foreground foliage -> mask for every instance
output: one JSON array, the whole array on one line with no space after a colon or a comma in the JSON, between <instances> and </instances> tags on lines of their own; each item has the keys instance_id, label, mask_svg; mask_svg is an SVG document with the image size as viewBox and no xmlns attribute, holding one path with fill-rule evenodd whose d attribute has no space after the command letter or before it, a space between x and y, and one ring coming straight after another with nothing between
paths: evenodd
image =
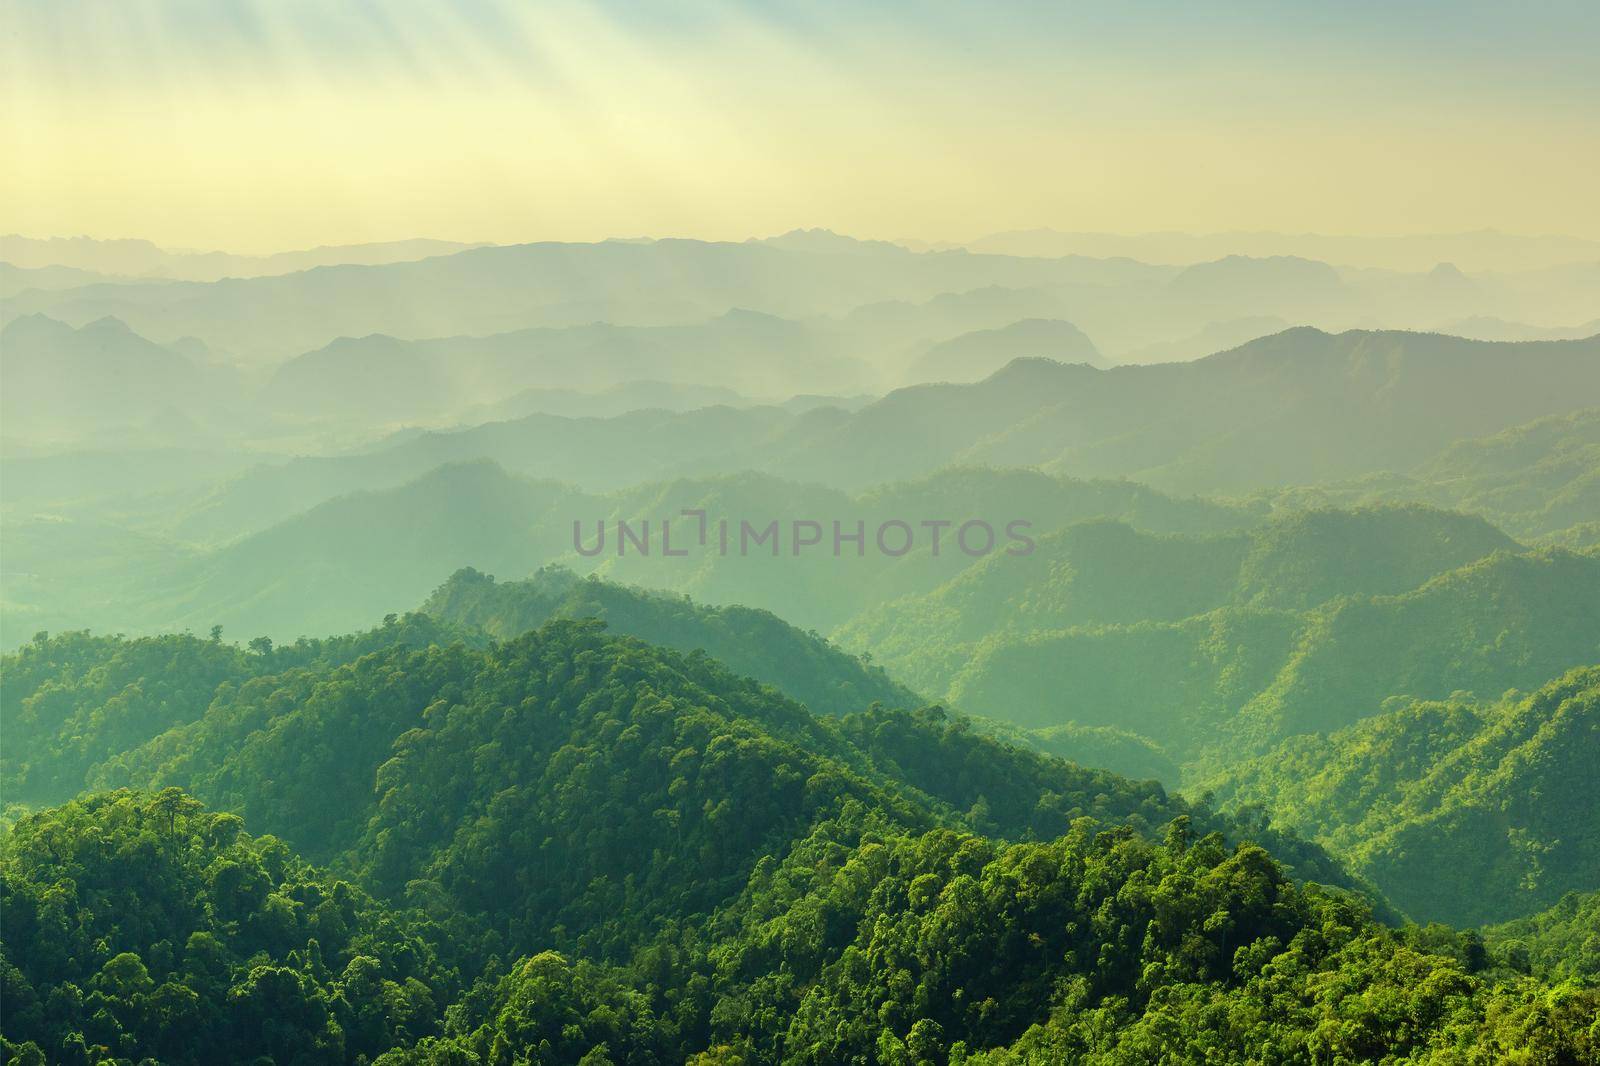
<instances>
[{"instance_id":1,"label":"foreground foliage","mask_svg":"<svg viewBox=\"0 0 1600 1066\"><path fill-rule=\"evenodd\" d=\"M218 655L193 637L87 645L80 636L41 639L7 665L8 700L34 713L17 765L50 781L78 729L94 754L149 736L83 771L92 795L22 817L2 841L6 1061L462 1064L1128 1062L1596 1062L1600 990L1585 967L1549 965L1579 933L1553 933L1536 953L1529 940L1383 924L1355 880L1319 849L1248 816L1226 816L1144 784L1001 743L938 710L872 709L828 720L710 661L608 634L597 621L559 621L505 643L421 642L427 620L411 618L341 641ZM203 707L154 717L125 690L155 691L169 664L193 685L225 672ZM128 675L90 684L112 662Z\"/></svg>"}]
</instances>

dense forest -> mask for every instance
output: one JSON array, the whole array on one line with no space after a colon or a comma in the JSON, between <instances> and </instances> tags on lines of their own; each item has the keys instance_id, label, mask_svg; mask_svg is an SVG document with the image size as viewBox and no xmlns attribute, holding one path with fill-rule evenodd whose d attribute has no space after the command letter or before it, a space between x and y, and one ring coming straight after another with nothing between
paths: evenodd
<instances>
[{"instance_id":1,"label":"dense forest","mask_svg":"<svg viewBox=\"0 0 1600 1066\"><path fill-rule=\"evenodd\" d=\"M1267 824L994 739L942 711L881 708L823 718L708 659L609 634L596 620L560 619L506 641L462 633L417 614L344 639L244 649L206 638L41 637L6 659L5 720L24 724L28 759L5 767L42 806L18 817L3 841L6 1056L13 1062L697 1062L1350 1061L1466 1055L1462 1061L1591 1061L1600 990L1587 983L1579 902L1486 935L1399 923L1377 892L1320 848Z\"/></svg>"}]
</instances>

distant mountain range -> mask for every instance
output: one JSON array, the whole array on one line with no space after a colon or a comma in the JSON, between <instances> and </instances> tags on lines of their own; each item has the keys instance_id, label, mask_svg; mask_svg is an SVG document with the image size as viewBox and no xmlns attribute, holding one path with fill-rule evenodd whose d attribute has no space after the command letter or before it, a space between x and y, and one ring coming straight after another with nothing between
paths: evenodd
<instances>
[{"instance_id":1,"label":"distant mountain range","mask_svg":"<svg viewBox=\"0 0 1600 1066\"><path fill-rule=\"evenodd\" d=\"M134 424L161 435L192 441L215 432L220 423L218 408L241 406L238 374L232 368L195 361L177 345L160 345L141 337L116 318L103 318L75 328L41 315L29 315L10 321L0 332L0 413L6 435L41 443L91 440L111 426Z\"/></svg>"},{"instance_id":2,"label":"distant mountain range","mask_svg":"<svg viewBox=\"0 0 1600 1066\"><path fill-rule=\"evenodd\" d=\"M273 409L354 421L436 420L481 403L494 403L530 389L609 390L647 379L693 386L715 381L734 396L785 397L810 389L853 393L874 387L877 375L862 361L836 354L829 336L810 326L764 314L735 310L700 323L665 326L618 326L600 323L562 328L536 328L486 336L407 341L380 334L357 339L345 338L286 362L274 372L260 398Z\"/></svg>"},{"instance_id":3,"label":"distant mountain range","mask_svg":"<svg viewBox=\"0 0 1600 1066\"><path fill-rule=\"evenodd\" d=\"M29 238L15 234L0 235L0 261L25 269L67 268L108 279L139 278L208 281L229 277L250 277L289 273L321 266L341 264L384 264L444 255L483 245L448 241L418 239L350 245L338 245L252 256L213 251L175 251L163 249L148 241L134 239L102 240L85 237Z\"/></svg>"},{"instance_id":4,"label":"distant mountain range","mask_svg":"<svg viewBox=\"0 0 1600 1066\"><path fill-rule=\"evenodd\" d=\"M1124 256L1150 262L1193 263L1229 255L1307 257L1342 265L1406 271L1425 270L1440 262L1453 262L1471 271L1508 271L1600 261L1600 241L1558 236L1525 236L1489 230L1454 234L1395 236L1363 236L1245 232L1206 234L1173 233L1117 234L1032 229L993 234L956 245L913 241L902 242L916 248L962 247L981 253L1050 257L1081 255L1100 257Z\"/></svg>"},{"instance_id":5,"label":"distant mountain range","mask_svg":"<svg viewBox=\"0 0 1600 1066\"><path fill-rule=\"evenodd\" d=\"M948 466L1038 466L1070 477L1133 477L1175 493L1265 492L1282 507L1300 499L1341 505L1403 500L1486 509L1530 539L1555 534L1599 519L1583 408L1600 406L1600 340L1500 344L1398 332L1330 334L1294 329L1196 362L1103 370L1036 359L1018 360L975 385L927 385L898 390L875 402L811 400L782 406L693 406L668 402L615 415L538 413L461 429L404 432L353 451L286 461L240 455L196 464L183 496L122 507L119 520L191 541L214 543L264 528L343 493L394 488L445 463L487 458L514 474L565 481L599 493L674 477L698 478L748 470L850 490L924 476ZM48 503L77 514L105 463L88 457L80 468L58 457L8 457L14 502ZM1468 438L1507 451L1500 474L1457 474L1442 450ZM0 354L7 369L48 366L53 354L18 343ZM89 410L115 413L117 392L92 379L83 384ZM182 481L172 450L150 456L163 484L177 489ZM1494 435L1540 418L1558 419L1529 436L1490 445ZM1527 478L1561 489L1558 497L1518 499L1518 482ZM215 484L216 469L255 466L236 480ZM39 321L38 332L71 339L79 333ZM191 373L174 353L149 345L182 373Z\"/></svg>"},{"instance_id":6,"label":"distant mountain range","mask_svg":"<svg viewBox=\"0 0 1600 1066\"><path fill-rule=\"evenodd\" d=\"M39 311L77 326L110 315L159 343L190 335L255 364L280 362L344 339L380 334L410 341L595 324L655 327L701 323L739 308L811 324L892 380L916 349L974 329L998 328L1028 317L1072 321L1112 361L1193 336L1224 322L1264 318L1334 330L1370 326L1429 328L1479 315L1560 328L1595 318L1599 260L1520 273L1463 272L1434 263L1408 272L1338 268L1304 255L1224 253L1178 264L1150 264L1123 257L1008 255L965 251L913 252L895 245L815 232L741 243L674 240L464 247L415 242L299 253L240 263L225 259L166 281L126 280L108 267L148 266L166 254L139 243L106 250L65 241L55 252L14 240L12 266L92 271L69 288L62 277L1 278L0 319ZM937 300L985 294L1013 305L1005 317L940 324ZM908 305L923 309L910 317L893 312Z\"/></svg>"},{"instance_id":7,"label":"distant mountain range","mask_svg":"<svg viewBox=\"0 0 1600 1066\"><path fill-rule=\"evenodd\" d=\"M1091 340L1069 322L1047 319L1023 319L1002 328L974 331L931 345L912 365L907 374L908 383L937 382L969 383L987 378L1017 358L1037 357L1065 363L1084 363L1099 367L1107 365Z\"/></svg>"}]
</instances>

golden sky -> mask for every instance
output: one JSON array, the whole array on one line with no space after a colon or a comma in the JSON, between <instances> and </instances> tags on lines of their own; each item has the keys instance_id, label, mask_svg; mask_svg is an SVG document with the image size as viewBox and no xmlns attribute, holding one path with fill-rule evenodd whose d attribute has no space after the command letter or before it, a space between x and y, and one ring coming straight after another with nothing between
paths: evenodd
<instances>
[{"instance_id":1,"label":"golden sky","mask_svg":"<svg viewBox=\"0 0 1600 1066\"><path fill-rule=\"evenodd\" d=\"M1600 237L1600 63L1600 6L1592 3L1079 3L547 3L300 0L0 0L0 233L144 237L169 246L255 251L418 236L498 242L678 234L730 240L816 225L867 237L961 239L1007 229L1420 233L1484 229Z\"/></svg>"}]
</instances>

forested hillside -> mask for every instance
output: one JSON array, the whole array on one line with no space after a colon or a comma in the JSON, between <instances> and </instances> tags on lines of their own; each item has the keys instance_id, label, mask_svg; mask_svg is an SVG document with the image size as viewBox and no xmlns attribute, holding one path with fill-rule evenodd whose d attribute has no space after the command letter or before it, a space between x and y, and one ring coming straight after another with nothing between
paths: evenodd
<instances>
[{"instance_id":1,"label":"forested hillside","mask_svg":"<svg viewBox=\"0 0 1600 1066\"><path fill-rule=\"evenodd\" d=\"M1270 855L1290 856L1300 877L1355 886L1322 852L1251 821L1226 818L1146 786L996 743L937 713L876 710L830 722L711 663L605 634L596 622L559 621L505 643L443 645L419 617L339 641L244 651L179 637L134 643L46 637L5 660L8 722L19 699L43 738L102 722L100 749L163 725L122 697L176 673L199 689L223 674L203 712L90 768L92 785L184 786L218 815L176 791L107 793L23 818L0 845L6 897L5 1039L16 1061L253 1058L354 1063L390 1048L388 1062L497 1062L515 1046L543 1061L833 1061L861 1057L1123 1060L1174 1036L1228 1057L1266 1044L1288 1055L1419 1054L1469 1041L1489 1056L1529 1046L1580 1060L1594 1052L1583 1022L1600 992L1520 973L1472 936L1385 930L1357 898L1297 883ZM347 871L357 888L303 865L295 852ZM41 699L64 686L80 696L56 706ZM100 675L118 661L122 686Z\"/></svg>"},{"instance_id":2,"label":"forested hillside","mask_svg":"<svg viewBox=\"0 0 1600 1066\"><path fill-rule=\"evenodd\" d=\"M1600 852L1591 829L1600 822L1600 802L1592 785L1593 768L1600 760L1600 668L1574 670L1531 694L1494 703L1395 700L1383 712L1332 734L1302 734L1209 782L1220 802L1272 811L1275 821L1324 843L1370 877L1404 910L1472 925L1531 913L1600 881Z\"/></svg>"},{"instance_id":3,"label":"forested hillside","mask_svg":"<svg viewBox=\"0 0 1600 1066\"><path fill-rule=\"evenodd\" d=\"M485 458L445 464L406 484L329 499L297 515L300 473L318 484L345 460L306 462L248 472L214 495L176 510L164 495L136 532L107 521L44 511L2 522L17 577L6 588L5 646L13 647L39 629L95 628L147 633L222 624L231 632L282 640L355 628L387 613L412 609L456 569L469 566L510 578L526 577L553 561L632 584L690 593L702 601L764 608L804 627L827 630L881 599L930 590L977 561L947 544L937 556L925 536L904 557L831 551L832 522L875 529L884 521L1025 521L1041 531L1088 518L1115 517L1154 531L1211 532L1241 528L1258 521L1265 508L1162 494L1133 483L1059 478L1024 470L954 470L857 494L751 473L640 484L611 494L517 476ZM747 520L758 527L796 515L819 523L831 539L814 550L774 567L769 553L719 555L702 549L683 559L662 555L659 523L672 519L679 551L697 530L682 509L702 509L710 522ZM655 552L618 557L614 538L604 554L588 559L574 552L573 522L582 521L591 545L595 522L649 524L657 536ZM103 479L114 484L128 472L112 470ZM619 463L632 460L612 441ZM60 473L53 468L39 476L52 482ZM29 496L30 505L60 507ZM260 521L266 528L238 536Z\"/></svg>"},{"instance_id":4,"label":"forested hillside","mask_svg":"<svg viewBox=\"0 0 1600 1066\"><path fill-rule=\"evenodd\" d=\"M1578 547L1600 543L1600 409L1591 408L1568 415L1547 417L1488 436L1459 440L1408 475L1390 474L1266 494L1277 506L1294 509L1333 504L1344 506L1381 501L1414 501L1479 514L1516 537Z\"/></svg>"},{"instance_id":5,"label":"forested hillside","mask_svg":"<svg viewBox=\"0 0 1600 1066\"><path fill-rule=\"evenodd\" d=\"M3 1045L6 1061L21 1066L152 1061L179 1064L258 1061L360 1063L442 1031L442 1009L460 992L459 976L440 962L423 922L401 918L354 885L309 867L280 841L247 833L238 816L206 811L192 798L173 788L157 794L104 793L32 816L13 828L0 844L5 933L0 988L5 1000Z\"/></svg>"},{"instance_id":6,"label":"forested hillside","mask_svg":"<svg viewBox=\"0 0 1600 1066\"><path fill-rule=\"evenodd\" d=\"M423 612L459 626L479 629L493 637L509 639L557 618L595 618L604 621L610 631L683 652L703 651L733 671L770 684L819 714L842 714L878 703L909 709L924 702L912 692L894 683L881 668L874 668L841 651L816 634L799 631L769 612L741 607L707 607L688 599L578 576L569 570L547 567L526 581L496 583L493 577L468 569L457 572L422 605Z\"/></svg>"},{"instance_id":7,"label":"forested hillside","mask_svg":"<svg viewBox=\"0 0 1600 1066\"><path fill-rule=\"evenodd\" d=\"M7 457L18 476L0 519L18 561L6 594L8 647L40 628L106 627L141 632L222 625L280 639L351 629L378 615L411 607L454 570L467 565L519 579L556 560L573 564L572 520L662 520L689 506L730 521L842 521L1027 521L1041 534L1087 518L1116 517L1150 533L1220 533L1316 506L1416 502L1486 514L1511 535L1574 547L1592 543L1592 457L1585 409L1600 400L1593 340L1500 345L1423 334L1290 331L1191 363L1097 369L1034 359L1019 361L980 383L903 388L865 406L712 406L690 411L634 410L602 418L543 413L446 429L406 428L370 441L286 460L193 441L132 466L89 454ZM748 558L605 559L608 577L687 592L709 602L766 608L797 624L829 632L901 596L927 594L973 561L951 551L931 567L923 544L906 560L852 564L812 557L787 574ZM1326 583L1366 564L1363 549L1324 558ZM1223 411L1277 411L1269 421L1223 424ZM291 421L271 443L304 447ZM1197 492L1250 493L1242 501L1192 497ZM1430 410L1439 394L1459 397L1443 416ZM1352 528L1364 549L1394 550Z\"/></svg>"},{"instance_id":8,"label":"forested hillside","mask_svg":"<svg viewBox=\"0 0 1600 1066\"><path fill-rule=\"evenodd\" d=\"M1548 973L1600 976L1600 892L1570 892L1549 909L1536 915L1495 926L1485 931L1488 941L1519 965L1525 960L1527 965Z\"/></svg>"},{"instance_id":9,"label":"forested hillside","mask_svg":"<svg viewBox=\"0 0 1600 1066\"><path fill-rule=\"evenodd\" d=\"M1342 596L1404 592L1445 571L1517 545L1479 518L1419 508L1388 507L1353 511L1296 511L1247 532L1209 537L1154 535L1114 522L1081 523L1041 537L1030 556L987 558L926 595L880 604L839 630L840 639L852 647L869 648L892 670L931 691L943 692L980 645L1071 627L1177 621L1226 607L1307 610Z\"/></svg>"},{"instance_id":10,"label":"forested hillside","mask_svg":"<svg viewBox=\"0 0 1600 1066\"><path fill-rule=\"evenodd\" d=\"M1399 595L1341 598L1307 613L1231 606L1175 622L1089 625L997 638L983 643L950 684L947 695L959 706L985 715L1007 706L1012 721L1035 727L1069 721L1125 727L1189 753L1186 763L1199 767L1224 753L1231 757L1297 733L1335 730L1376 712L1389 695L1445 698L1458 689L1493 695L1514 687L1527 689L1600 656L1600 558L1553 550L1526 554L1498 553ZM902 671L925 692L940 691Z\"/></svg>"}]
</instances>

